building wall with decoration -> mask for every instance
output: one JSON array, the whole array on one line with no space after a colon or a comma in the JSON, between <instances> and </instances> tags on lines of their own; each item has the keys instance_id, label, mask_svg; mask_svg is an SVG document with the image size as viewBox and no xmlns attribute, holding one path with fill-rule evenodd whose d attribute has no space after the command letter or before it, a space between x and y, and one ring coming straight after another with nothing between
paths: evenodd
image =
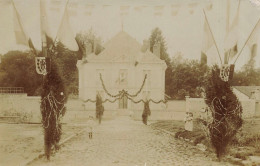
<instances>
[{"instance_id":1,"label":"building wall with decoration","mask_svg":"<svg viewBox=\"0 0 260 166\"><path fill-rule=\"evenodd\" d=\"M154 49L157 54L150 53L149 46L145 41L143 45L140 44L133 38L125 32L122 31L105 44L105 48L100 54L96 55L93 53L88 54L86 57L78 61L77 65L79 72L79 99L84 103L86 110L95 110L95 102L84 102L88 100L95 100L98 92L101 95L103 100L109 99L110 101L104 103L105 110L143 110L143 102L135 103L128 99L119 99L115 101L116 98L109 96L118 94L122 89L126 90L129 94L137 96L130 98L136 102L147 99L151 99L154 101L164 100L165 88L165 75L166 65L164 61L160 59L160 52L155 49L160 49L157 45ZM154 110L162 110L166 108L164 103L155 104L150 102L150 108ZM99 77L101 73L102 79Z\"/></svg>"}]
</instances>

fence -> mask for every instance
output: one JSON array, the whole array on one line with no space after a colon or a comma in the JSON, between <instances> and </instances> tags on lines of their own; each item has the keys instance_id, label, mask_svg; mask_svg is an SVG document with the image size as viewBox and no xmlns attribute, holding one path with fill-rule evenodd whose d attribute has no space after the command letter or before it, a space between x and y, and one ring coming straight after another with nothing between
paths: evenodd
<instances>
[{"instance_id":1,"label":"fence","mask_svg":"<svg viewBox=\"0 0 260 166\"><path fill-rule=\"evenodd\" d=\"M0 93L24 93L24 88L22 87L0 87Z\"/></svg>"}]
</instances>

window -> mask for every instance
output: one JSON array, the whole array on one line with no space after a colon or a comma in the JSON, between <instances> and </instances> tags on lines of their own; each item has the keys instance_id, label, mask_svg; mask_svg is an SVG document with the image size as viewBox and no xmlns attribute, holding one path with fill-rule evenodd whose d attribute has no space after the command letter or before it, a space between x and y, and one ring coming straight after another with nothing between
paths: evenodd
<instances>
[{"instance_id":1,"label":"window","mask_svg":"<svg viewBox=\"0 0 260 166\"><path fill-rule=\"evenodd\" d=\"M120 69L119 74L119 84L122 85L127 85L128 81L127 80L127 76L128 72L127 74L127 69Z\"/></svg>"}]
</instances>

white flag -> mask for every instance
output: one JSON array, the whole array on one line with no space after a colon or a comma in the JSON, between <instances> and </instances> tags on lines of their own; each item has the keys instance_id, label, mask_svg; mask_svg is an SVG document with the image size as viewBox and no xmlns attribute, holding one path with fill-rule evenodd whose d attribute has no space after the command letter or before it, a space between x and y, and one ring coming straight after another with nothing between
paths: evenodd
<instances>
[{"instance_id":1,"label":"white flag","mask_svg":"<svg viewBox=\"0 0 260 166\"><path fill-rule=\"evenodd\" d=\"M229 26L229 18L226 19L228 20L227 23L228 24L227 27L225 39L225 51L227 51L232 48L236 46L234 45L237 45L238 37L238 30L240 10L240 0L239 2L237 12L235 17L230 27ZM226 16L229 17L229 14Z\"/></svg>"},{"instance_id":2,"label":"white flag","mask_svg":"<svg viewBox=\"0 0 260 166\"><path fill-rule=\"evenodd\" d=\"M71 27L69 23L69 18L67 8L66 6L65 10L62 20L62 21L59 28L57 36L57 39L69 49L73 51L77 51L79 49L78 46L78 45L75 39L75 35L74 35Z\"/></svg>"},{"instance_id":3,"label":"white flag","mask_svg":"<svg viewBox=\"0 0 260 166\"><path fill-rule=\"evenodd\" d=\"M206 19L205 20L204 25L204 29L203 34L204 32L202 40L202 51L205 55L206 53L214 44L214 42L212 34L211 34L209 25Z\"/></svg>"},{"instance_id":4,"label":"white flag","mask_svg":"<svg viewBox=\"0 0 260 166\"><path fill-rule=\"evenodd\" d=\"M247 44L250 48L255 44L256 44L258 40L260 37L260 20L259 20L256 25L255 28L254 28L252 33L247 43Z\"/></svg>"},{"instance_id":5,"label":"white flag","mask_svg":"<svg viewBox=\"0 0 260 166\"><path fill-rule=\"evenodd\" d=\"M23 26L21 22L20 16L17 10L14 5L14 2L13 4L13 16L14 30L16 42L18 44L20 44L28 46L28 41L29 39L24 31Z\"/></svg>"}]
</instances>

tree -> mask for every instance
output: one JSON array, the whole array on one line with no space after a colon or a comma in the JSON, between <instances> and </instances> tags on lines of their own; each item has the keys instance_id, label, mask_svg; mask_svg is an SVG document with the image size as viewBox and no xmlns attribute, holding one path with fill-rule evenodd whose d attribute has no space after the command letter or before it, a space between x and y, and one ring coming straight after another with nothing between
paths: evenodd
<instances>
[{"instance_id":1,"label":"tree","mask_svg":"<svg viewBox=\"0 0 260 166\"><path fill-rule=\"evenodd\" d=\"M241 129L242 123L242 106L233 92L229 83L222 80L219 76L220 70L218 66L214 66L211 73L208 78L206 89L206 97L205 101L209 108L212 114L213 119L209 126L209 130L211 142L216 151L217 157L220 158L226 153L226 149L229 144L237 132L240 127Z\"/></svg>"},{"instance_id":2,"label":"tree","mask_svg":"<svg viewBox=\"0 0 260 166\"><path fill-rule=\"evenodd\" d=\"M162 32L158 27L154 29L153 28L150 38L150 51L153 52L153 47L156 43L160 43L160 58L163 60L165 60L167 66L165 74L165 93L170 96L171 96L170 89L171 89L170 85L172 81L171 79L172 71L171 65L170 62L171 61L168 52L167 54L167 49L166 45L165 40L162 34Z\"/></svg>"},{"instance_id":3,"label":"tree","mask_svg":"<svg viewBox=\"0 0 260 166\"><path fill-rule=\"evenodd\" d=\"M76 64L77 64L78 57L79 52L76 52L68 50L62 43L58 43L55 49L56 54L54 54L52 58L56 63L59 69L61 75L64 80L64 86L65 86L68 93L69 94L73 94L77 95L78 93L78 72Z\"/></svg>"},{"instance_id":4,"label":"tree","mask_svg":"<svg viewBox=\"0 0 260 166\"><path fill-rule=\"evenodd\" d=\"M83 31L79 33L76 35L76 39L81 47L85 50L86 48L86 43L90 43L92 45L92 49L95 54L97 55L104 49L101 43L101 38L96 36L96 35L91 28L90 30L86 32L87 31Z\"/></svg>"},{"instance_id":5,"label":"tree","mask_svg":"<svg viewBox=\"0 0 260 166\"><path fill-rule=\"evenodd\" d=\"M232 81L232 85L235 86L259 86L260 84L260 68L255 68L255 61L254 56L252 57L251 55L251 57L247 63L243 66L241 71L236 72Z\"/></svg>"},{"instance_id":6,"label":"tree","mask_svg":"<svg viewBox=\"0 0 260 166\"><path fill-rule=\"evenodd\" d=\"M170 92L172 98L177 99L185 99L185 96L195 97L202 97L202 93L206 82L206 77L208 69L208 67L207 66L200 63L196 60L193 60L183 59L181 54L178 54L178 56L173 57L171 64L172 68L171 82L170 87L171 87Z\"/></svg>"},{"instance_id":7,"label":"tree","mask_svg":"<svg viewBox=\"0 0 260 166\"><path fill-rule=\"evenodd\" d=\"M36 91L39 90L42 83L42 76L38 75L36 72L34 55L29 52L15 51L10 51L3 56L2 55L0 66L0 87L24 87L24 90L29 96L34 95L38 95L41 94Z\"/></svg>"}]
</instances>

